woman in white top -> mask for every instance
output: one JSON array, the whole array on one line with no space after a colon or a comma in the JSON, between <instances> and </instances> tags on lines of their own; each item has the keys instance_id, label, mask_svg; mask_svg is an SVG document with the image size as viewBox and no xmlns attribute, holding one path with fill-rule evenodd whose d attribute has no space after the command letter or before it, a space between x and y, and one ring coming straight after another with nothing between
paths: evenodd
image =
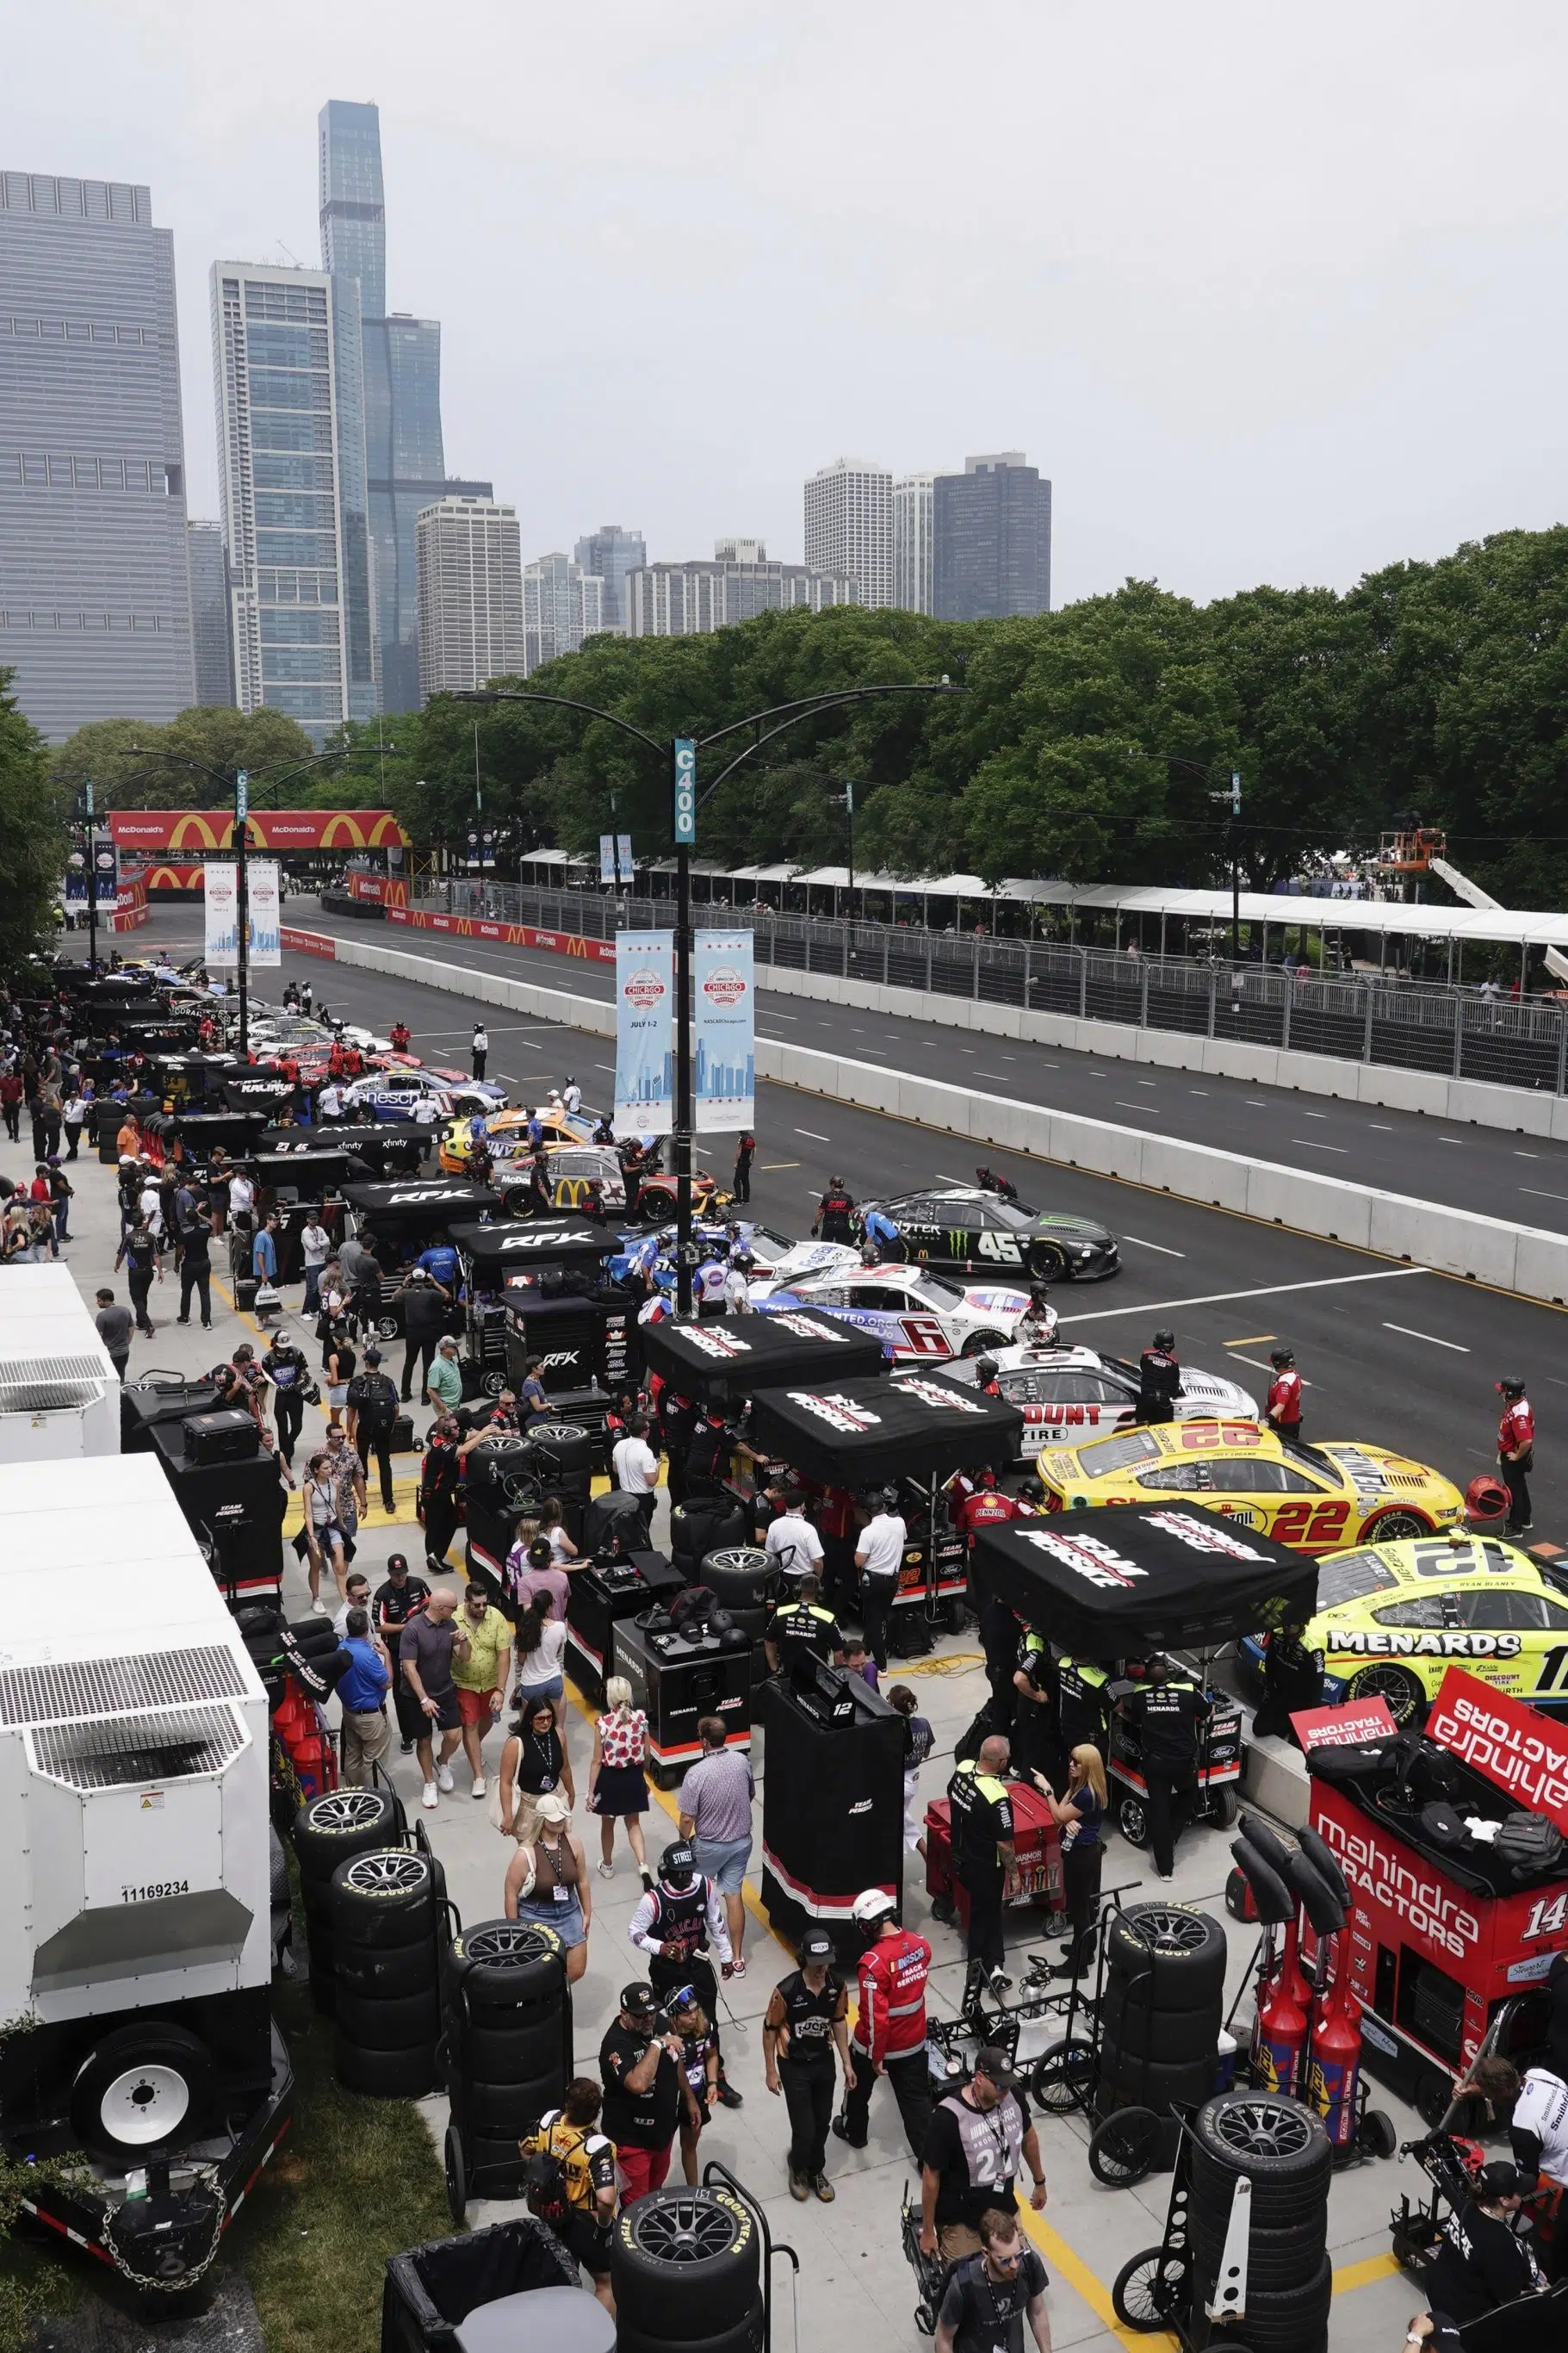
<instances>
[{"instance_id":1,"label":"woman in white top","mask_svg":"<svg viewBox=\"0 0 1568 2353\"><path fill-rule=\"evenodd\" d=\"M578 1559L580 1552L568 1535L563 1525L563 1509L559 1498L552 1495L545 1497L542 1506L538 1531L550 1545L553 1566L564 1567Z\"/></svg>"},{"instance_id":2,"label":"woman in white top","mask_svg":"<svg viewBox=\"0 0 1568 2353\"><path fill-rule=\"evenodd\" d=\"M514 1646L519 1663L516 1690L517 1704L524 1712L533 1701L542 1697L560 1701L564 1695L563 1657L568 1630L564 1620L551 1617L549 1594L540 1594L521 1613L515 1625Z\"/></svg>"}]
</instances>

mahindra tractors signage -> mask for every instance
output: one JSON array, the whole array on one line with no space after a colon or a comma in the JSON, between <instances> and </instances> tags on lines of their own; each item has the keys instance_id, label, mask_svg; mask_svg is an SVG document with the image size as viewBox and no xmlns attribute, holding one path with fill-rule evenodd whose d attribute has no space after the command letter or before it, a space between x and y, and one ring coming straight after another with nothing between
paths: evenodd
<instances>
[{"instance_id":1,"label":"mahindra tractors signage","mask_svg":"<svg viewBox=\"0 0 1568 2353\"><path fill-rule=\"evenodd\" d=\"M1568 1836L1568 1729L1456 1667L1447 1672L1426 1726L1427 1736L1447 1748L1528 1810L1545 1815Z\"/></svg>"}]
</instances>

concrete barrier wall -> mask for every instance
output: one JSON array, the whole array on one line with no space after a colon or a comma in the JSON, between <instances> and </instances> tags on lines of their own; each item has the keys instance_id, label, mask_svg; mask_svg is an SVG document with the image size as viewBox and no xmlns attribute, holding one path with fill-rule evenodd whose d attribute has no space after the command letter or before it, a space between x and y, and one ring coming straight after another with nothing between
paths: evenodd
<instances>
[{"instance_id":1,"label":"concrete barrier wall","mask_svg":"<svg viewBox=\"0 0 1568 2353\"><path fill-rule=\"evenodd\" d=\"M1354 1245L1558 1304L1568 1303L1568 1238L1301 1170L908 1074L784 1041L757 1039L757 1076L971 1141L1146 1186L1201 1204L1237 1211L1297 1231ZM338 940L338 962L401 977L608 1038L616 1031L614 1001L579 996L380 944Z\"/></svg>"}]
</instances>

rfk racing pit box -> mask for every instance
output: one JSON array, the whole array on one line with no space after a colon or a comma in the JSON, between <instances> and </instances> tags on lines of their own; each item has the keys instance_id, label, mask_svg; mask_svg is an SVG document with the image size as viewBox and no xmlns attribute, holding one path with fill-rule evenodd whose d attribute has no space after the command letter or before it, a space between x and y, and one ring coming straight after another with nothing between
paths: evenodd
<instances>
[{"instance_id":1,"label":"rfk racing pit box","mask_svg":"<svg viewBox=\"0 0 1568 2353\"><path fill-rule=\"evenodd\" d=\"M1488 2042L1521 2064L1543 2036L1548 2007L1542 1989L1556 1952L1568 1948L1568 1850L1552 1841L1547 1825L1568 1837L1568 1730L1456 1667L1444 1679L1420 1743L1385 1739L1343 1746L1343 1720L1364 1718L1366 1709L1312 1710L1292 1719L1310 1751L1311 1821L1334 1852L1355 1898L1348 1941L1352 1986L1363 2004L1363 2052L1368 2070L1410 2102L1434 2127L1449 2103L1454 2084Z\"/></svg>"}]
</instances>

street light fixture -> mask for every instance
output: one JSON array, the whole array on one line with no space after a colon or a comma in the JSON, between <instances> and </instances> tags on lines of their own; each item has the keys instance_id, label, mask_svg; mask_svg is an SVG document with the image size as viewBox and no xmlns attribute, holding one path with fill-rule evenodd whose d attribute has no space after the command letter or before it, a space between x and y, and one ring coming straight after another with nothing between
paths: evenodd
<instances>
[{"instance_id":1,"label":"street light fixture","mask_svg":"<svg viewBox=\"0 0 1568 2353\"><path fill-rule=\"evenodd\" d=\"M579 700L530 690L475 689L453 693L454 702L496 703L539 702L574 710L615 727L670 763L672 836L677 857L677 915L675 954L677 1036L675 1122L678 1307L682 1317L691 1313L693 1264L691 1188L694 1118L691 1081L691 961L693 945L689 864L699 809L742 763L795 724L855 702L899 694L956 694L967 691L944 674L939 681L835 690L763 709L699 738L679 735L667 744L616 713ZM749 729L752 737L700 793L698 782L698 754Z\"/></svg>"}]
</instances>

